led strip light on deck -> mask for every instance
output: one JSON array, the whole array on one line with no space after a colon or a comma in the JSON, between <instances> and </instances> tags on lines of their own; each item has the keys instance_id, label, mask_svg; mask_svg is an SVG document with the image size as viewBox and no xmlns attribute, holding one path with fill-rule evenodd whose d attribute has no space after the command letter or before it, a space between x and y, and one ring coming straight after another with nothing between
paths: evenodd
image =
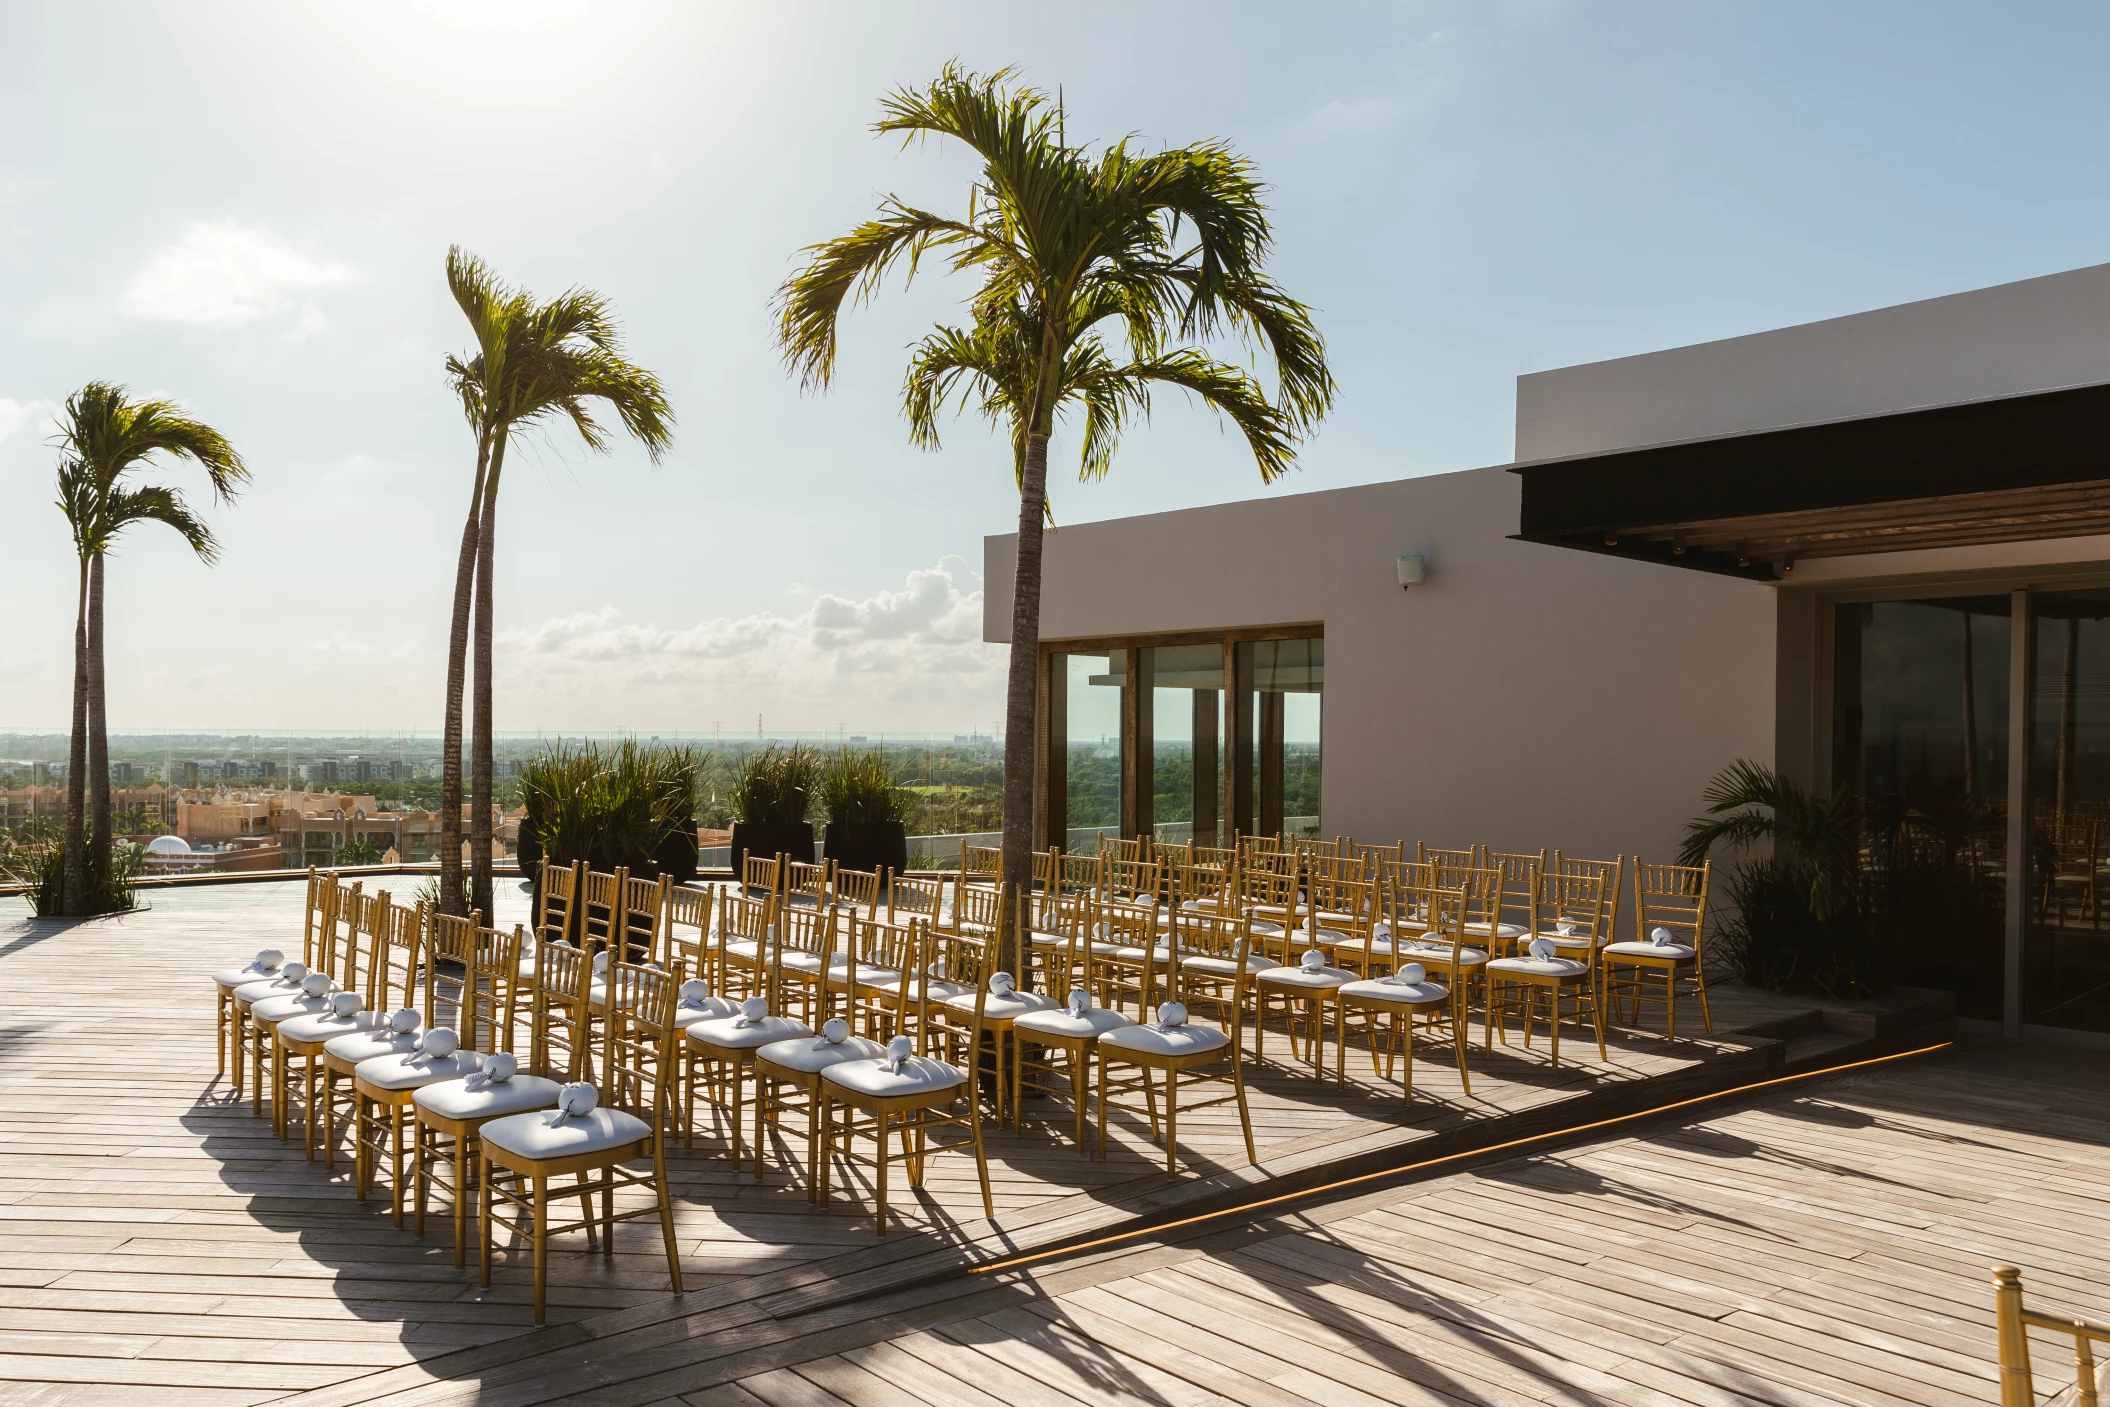
<instances>
[{"instance_id":1,"label":"led strip light on deck","mask_svg":"<svg viewBox=\"0 0 2110 1407\"><path fill-rule=\"evenodd\" d=\"M1143 1238L1161 1239L1180 1229L1232 1217L1249 1215L1265 1208L1319 1196L1348 1187L1575 1136L1651 1118L1697 1105L1840 1073L1898 1062L1951 1048L1953 1042L1945 1041L1929 1046L1735 1087L1585 1124L1363 1174L1314 1187L1244 1203L1167 1223L1050 1248L968 1268L970 1274L988 1274Z\"/></svg>"}]
</instances>

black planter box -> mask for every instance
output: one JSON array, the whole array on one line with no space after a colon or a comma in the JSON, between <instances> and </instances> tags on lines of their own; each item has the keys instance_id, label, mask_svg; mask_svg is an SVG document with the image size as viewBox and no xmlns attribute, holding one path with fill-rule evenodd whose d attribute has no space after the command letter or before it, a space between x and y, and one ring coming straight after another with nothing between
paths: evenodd
<instances>
[{"instance_id":1,"label":"black planter box","mask_svg":"<svg viewBox=\"0 0 2110 1407\"><path fill-rule=\"evenodd\" d=\"M864 825L828 823L824 837L824 858L835 861L841 868L858 871L899 872L908 868L906 827L902 822L881 822Z\"/></svg>"},{"instance_id":2,"label":"black planter box","mask_svg":"<svg viewBox=\"0 0 2110 1407\"><path fill-rule=\"evenodd\" d=\"M731 869L736 879L744 878L744 859L750 853L763 858L773 858L782 853L791 861L811 863L814 855L814 828L808 823L757 823L737 822L733 825L730 846Z\"/></svg>"}]
</instances>

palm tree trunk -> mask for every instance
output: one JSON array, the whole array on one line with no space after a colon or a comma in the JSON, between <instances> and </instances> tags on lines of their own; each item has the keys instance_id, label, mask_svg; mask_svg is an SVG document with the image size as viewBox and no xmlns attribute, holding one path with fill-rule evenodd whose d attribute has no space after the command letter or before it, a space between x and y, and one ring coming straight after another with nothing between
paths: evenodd
<instances>
[{"instance_id":1,"label":"palm tree trunk","mask_svg":"<svg viewBox=\"0 0 2110 1407\"><path fill-rule=\"evenodd\" d=\"M442 914L461 916L462 769L461 765L462 713L480 513L492 437L487 427L479 435L475 480L459 553L450 632L442 749L442 789L440 805L439 906Z\"/></svg>"},{"instance_id":2,"label":"palm tree trunk","mask_svg":"<svg viewBox=\"0 0 2110 1407\"><path fill-rule=\"evenodd\" d=\"M105 698L105 668L103 620L105 555L98 551L91 560L87 624L88 715L87 760L87 783L90 800L90 833L98 864L106 871L112 842L112 788L110 783Z\"/></svg>"},{"instance_id":3,"label":"palm tree trunk","mask_svg":"<svg viewBox=\"0 0 2110 1407\"><path fill-rule=\"evenodd\" d=\"M475 592L473 724L470 833L472 906L493 923L493 721L493 573L496 503L505 449L503 438L493 446L479 517L478 557Z\"/></svg>"},{"instance_id":4,"label":"palm tree trunk","mask_svg":"<svg viewBox=\"0 0 2110 1407\"><path fill-rule=\"evenodd\" d=\"M1002 832L1002 881L1013 896L1030 891L1032 868L1039 656L1038 637L1041 592L1042 536L1045 512L1048 434L1036 430L1028 435L1022 479L1006 704ZM1022 988L1031 979L1022 960L1024 935L1016 931L1008 910L998 957L1000 966L1014 974Z\"/></svg>"},{"instance_id":5,"label":"palm tree trunk","mask_svg":"<svg viewBox=\"0 0 2110 1407\"><path fill-rule=\"evenodd\" d=\"M85 796L88 683L87 652L88 557L81 557L75 639L75 663L65 820L65 862L61 912L68 917L81 917L85 906L86 871L85 858Z\"/></svg>"}]
</instances>

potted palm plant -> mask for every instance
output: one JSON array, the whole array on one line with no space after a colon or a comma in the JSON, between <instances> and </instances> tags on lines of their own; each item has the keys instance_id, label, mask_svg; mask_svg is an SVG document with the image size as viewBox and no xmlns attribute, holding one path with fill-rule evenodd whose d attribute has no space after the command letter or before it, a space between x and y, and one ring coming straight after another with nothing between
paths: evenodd
<instances>
[{"instance_id":1,"label":"potted palm plant","mask_svg":"<svg viewBox=\"0 0 2110 1407\"><path fill-rule=\"evenodd\" d=\"M807 819L822 771L820 754L802 743L783 747L771 743L743 760L735 772L732 802L736 815L730 842L731 866L736 877L744 873L744 860L749 853L764 857L786 854L795 860L812 861L815 832Z\"/></svg>"},{"instance_id":2,"label":"potted palm plant","mask_svg":"<svg viewBox=\"0 0 2110 1407\"><path fill-rule=\"evenodd\" d=\"M544 857L561 866L584 860L594 869L607 873L626 866L634 876L657 879L663 873L682 883L694 878L697 872L695 775L701 760L686 748L644 745L628 740L606 750L590 742L577 747L560 745L532 761L522 779L521 792L526 813L521 824L517 851L520 868L539 886L538 861Z\"/></svg>"},{"instance_id":3,"label":"potted palm plant","mask_svg":"<svg viewBox=\"0 0 2110 1407\"><path fill-rule=\"evenodd\" d=\"M823 855L847 870L898 871L908 868L906 826L909 795L897 786L881 750L837 752L825 765L820 780L820 804L826 818Z\"/></svg>"}]
</instances>

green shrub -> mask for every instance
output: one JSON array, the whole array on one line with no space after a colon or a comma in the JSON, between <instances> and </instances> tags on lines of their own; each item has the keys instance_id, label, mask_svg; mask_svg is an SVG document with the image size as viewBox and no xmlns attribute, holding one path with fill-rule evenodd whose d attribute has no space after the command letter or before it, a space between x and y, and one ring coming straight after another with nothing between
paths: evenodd
<instances>
[{"instance_id":1,"label":"green shrub","mask_svg":"<svg viewBox=\"0 0 2110 1407\"><path fill-rule=\"evenodd\" d=\"M39 821L8 836L0 847L0 878L29 886L25 896L39 917L62 916L66 857L64 832L56 822ZM90 841L88 848L84 916L131 911L138 906L133 883L143 868L143 852L128 843L106 848Z\"/></svg>"},{"instance_id":2,"label":"green shrub","mask_svg":"<svg viewBox=\"0 0 2110 1407\"><path fill-rule=\"evenodd\" d=\"M608 749L589 742L577 746L561 745L531 762L520 783L528 828L542 855L559 866L583 861L603 873L626 866L635 874L657 878L665 855L685 838L693 858L696 799L695 777L702 760L692 749L624 741Z\"/></svg>"},{"instance_id":3,"label":"green shrub","mask_svg":"<svg viewBox=\"0 0 2110 1407\"><path fill-rule=\"evenodd\" d=\"M745 758L734 774L732 805L737 820L750 824L789 825L807 821L820 784L823 767L820 752L805 744L782 746L771 744Z\"/></svg>"},{"instance_id":4,"label":"green shrub","mask_svg":"<svg viewBox=\"0 0 2110 1407\"><path fill-rule=\"evenodd\" d=\"M819 784L819 803L829 825L862 826L906 822L911 810L911 794L898 787L881 750L856 751L843 749L831 756L823 767Z\"/></svg>"}]
</instances>

